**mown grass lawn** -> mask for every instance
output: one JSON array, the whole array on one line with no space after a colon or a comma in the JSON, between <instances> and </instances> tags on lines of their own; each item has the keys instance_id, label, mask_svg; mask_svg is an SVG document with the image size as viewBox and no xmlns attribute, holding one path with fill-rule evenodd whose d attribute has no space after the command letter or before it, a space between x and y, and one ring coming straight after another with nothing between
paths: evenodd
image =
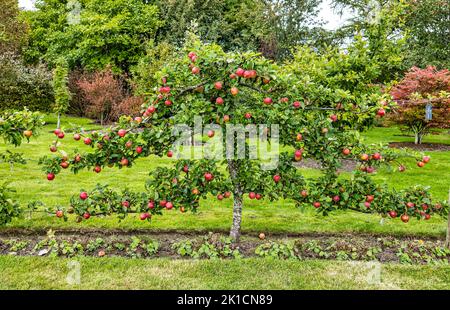
<instances>
[{"instance_id":1,"label":"mown grass lawn","mask_svg":"<svg viewBox=\"0 0 450 310\"><path fill-rule=\"evenodd\" d=\"M160 165L170 165L172 161L166 158L151 157L139 160L132 168L119 170L106 168L98 175L90 171L84 171L76 175L67 171L62 173L52 182L48 182L37 164L39 157L50 154L48 148L54 138L51 132L55 126L55 118L47 115L46 120L48 124L37 138L16 150L22 152L29 161L28 165L17 165L12 172L7 164L0 164L0 179L11 181L11 186L17 190L16 199L25 204L33 200L40 200L50 207L67 206L71 196L79 193L81 189L90 189L97 183L108 184L117 189L128 187L136 191L143 190L149 171ZM400 223L399 219L380 222L380 216L360 214L352 212L339 212L326 217L319 216L312 210L302 212L294 207L291 201L279 201L275 202L246 200L243 218L243 230L252 232L263 231L267 233L274 232L360 232L393 234L443 236L446 230L445 219L433 218L429 221L411 221L407 224ZM166 211L164 216L157 217L150 223L139 221L136 216L131 216L121 222L114 218L96 218L78 224L72 218L65 222L43 213L37 213L32 216L32 220L27 219L17 220L5 227L42 229L57 228L117 228L130 229L143 228L161 230L195 230L199 231L220 230L227 231L231 223L231 200L219 201L212 198L201 202L200 212L196 214L183 214L173 211ZM431 186L431 192L437 198L442 200L447 198L450 184L450 152L429 152L432 162L423 168L417 168L414 162L409 162L408 170L404 173L392 172L385 170L379 171L375 177L379 182L385 182L398 189L418 184ZM369 143L400 141L411 138L405 136L396 128L375 128L363 135ZM64 117L61 123L66 130L75 124L90 129L100 128L87 119ZM75 142L69 133L63 142L65 151L88 148L80 142ZM425 142L438 142L450 144L450 135L444 134L425 137ZM304 173L308 176L320 174L317 170L305 169ZM0 143L0 151L6 149L6 145Z\"/></svg>"},{"instance_id":2,"label":"mown grass lawn","mask_svg":"<svg viewBox=\"0 0 450 310\"><path fill-rule=\"evenodd\" d=\"M389 289L449 289L450 277L450 266L411 266L395 264L374 265L373 263L324 261L290 261L259 259L225 260L204 260L132 259L114 257L106 258L90 258L82 257L74 259L1 256L0 261L1 270L0 277L0 289L100 289L104 290L115 289L177 289L181 290L202 289L246 289L250 290L271 289ZM71 284L67 280L67 275L74 275L73 271L76 264L80 265L80 284Z\"/></svg>"}]
</instances>

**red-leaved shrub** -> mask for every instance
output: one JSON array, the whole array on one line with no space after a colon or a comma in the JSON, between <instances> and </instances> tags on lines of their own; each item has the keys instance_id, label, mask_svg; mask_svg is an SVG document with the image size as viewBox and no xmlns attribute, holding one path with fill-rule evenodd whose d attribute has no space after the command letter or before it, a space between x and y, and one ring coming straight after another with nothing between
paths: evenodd
<instances>
[{"instance_id":1,"label":"red-leaved shrub","mask_svg":"<svg viewBox=\"0 0 450 310\"><path fill-rule=\"evenodd\" d=\"M429 66L425 69L421 69L416 67L411 68L406 74L403 80L392 88L391 93L398 106L393 114L389 118L415 134L415 143L420 144L424 135L427 134L430 128L450 128L450 71L446 69L438 71L435 67ZM431 120L425 118L425 111L428 104L432 105L432 116Z\"/></svg>"}]
</instances>

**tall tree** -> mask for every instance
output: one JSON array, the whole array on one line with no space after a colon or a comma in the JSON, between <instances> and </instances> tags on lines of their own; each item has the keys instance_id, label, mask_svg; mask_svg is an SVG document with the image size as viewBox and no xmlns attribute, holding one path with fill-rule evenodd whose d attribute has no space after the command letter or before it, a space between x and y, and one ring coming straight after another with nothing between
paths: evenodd
<instances>
[{"instance_id":1,"label":"tall tree","mask_svg":"<svg viewBox=\"0 0 450 310\"><path fill-rule=\"evenodd\" d=\"M19 19L19 9L17 0L2 0L0 3L0 55L9 52L18 53L20 49L26 38L26 24Z\"/></svg>"},{"instance_id":2,"label":"tall tree","mask_svg":"<svg viewBox=\"0 0 450 310\"><path fill-rule=\"evenodd\" d=\"M37 10L26 14L31 28L30 47L27 54L30 61L44 60L55 66L56 60L63 56L67 59L69 67L83 67L91 70L102 69L109 65L116 71L128 72L130 66L137 63L139 59L145 52L145 42L155 36L156 30L161 24L156 6L140 0L82 0L74 2L69 0L37 0L36 5Z\"/></svg>"}]
</instances>

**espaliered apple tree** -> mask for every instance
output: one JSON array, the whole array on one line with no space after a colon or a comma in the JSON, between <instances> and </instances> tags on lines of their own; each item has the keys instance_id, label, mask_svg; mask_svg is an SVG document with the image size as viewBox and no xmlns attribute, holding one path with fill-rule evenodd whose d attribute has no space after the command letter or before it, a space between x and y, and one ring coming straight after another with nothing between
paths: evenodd
<instances>
[{"instance_id":1,"label":"espaliered apple tree","mask_svg":"<svg viewBox=\"0 0 450 310\"><path fill-rule=\"evenodd\" d=\"M6 112L0 113L0 136L7 144L11 144L17 147L22 143L24 139L29 140L37 130L43 125L42 116L38 113L29 111L26 109L22 111L12 112ZM0 184L0 226L9 223L12 219L21 215L20 205L16 201L10 197L10 194L13 190L9 188L6 181ZM3 161L9 163L11 166L15 163L24 163L23 157L18 153L13 153L8 150L4 153L0 153L0 163Z\"/></svg>"},{"instance_id":2,"label":"espaliered apple tree","mask_svg":"<svg viewBox=\"0 0 450 310\"><path fill-rule=\"evenodd\" d=\"M99 173L106 166L123 168L132 166L137 158L151 155L164 156L175 159L174 141L179 137L172 132L175 124L185 124L194 128L196 116L201 116L204 124L214 124L225 130L228 124L240 125L263 124L269 126L265 131L272 139L271 125L279 124L279 142L286 151L280 153L278 164L272 170L262 169L260 159L238 158L236 153L229 156L224 155L223 159L178 159L172 167L159 167L153 171L144 196L139 200L121 207L107 203L99 205L89 192L82 192L74 210L86 219L95 214L128 213L141 212L140 218L145 220L164 209L178 209L182 212L198 210L200 199L212 194L220 200L233 197L233 217L230 235L234 240L239 240L244 195L254 199L278 199L282 197L293 199L300 208L315 208L324 215L336 209L348 209L394 217L401 216L406 223L410 216L427 219L434 212L440 213L446 205L433 204L426 189L420 188L397 192L389 190L372 182L369 176L381 165L398 161L400 156L417 157L422 164L430 158L419 158L417 154L404 154L388 149L376 150L359 143L358 131L373 122L374 118L383 116L387 107L382 105L382 96L348 96L347 92L334 91L335 95L322 96L315 85L307 85L287 67L279 66L255 53L226 53L217 45L205 45L195 39L179 57L170 61L157 75L161 82L148 97L143 108L143 115L132 120L124 117L115 128L90 134L77 134L73 137L92 148L90 152L42 158L45 172L53 178L61 169L70 167L74 173L85 167ZM323 176L315 180L306 180L295 164L304 158L313 158L323 165ZM360 170L349 180L341 181L336 171L344 158L358 161ZM205 139L223 139L218 131L204 128Z\"/></svg>"}]
</instances>

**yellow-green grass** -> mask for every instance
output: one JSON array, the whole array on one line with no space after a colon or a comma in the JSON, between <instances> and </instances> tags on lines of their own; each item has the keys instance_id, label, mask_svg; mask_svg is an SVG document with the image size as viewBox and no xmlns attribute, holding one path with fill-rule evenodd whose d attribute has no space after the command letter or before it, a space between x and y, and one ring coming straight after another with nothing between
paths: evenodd
<instances>
[{"instance_id":1,"label":"yellow-green grass","mask_svg":"<svg viewBox=\"0 0 450 310\"><path fill-rule=\"evenodd\" d=\"M99 175L89 171L84 171L76 175L64 170L53 182L48 182L37 163L39 157L50 154L48 149L55 136L51 132L55 126L55 118L47 115L46 119L49 123L40 134L28 144L24 144L15 151L22 152L29 161L28 165L17 165L12 172L7 164L0 164L0 179L11 181L11 186L17 190L15 197L22 205L37 199L52 207L67 206L71 196L79 193L81 189L90 189L97 183L108 184L117 189L128 187L137 191L143 190L149 172L157 166L171 164L171 160L167 158L151 157L139 160L136 165L128 169L105 168ZM406 225L397 220L387 220L381 225L379 216L360 214L353 212L337 212L325 218L311 210L300 212L291 201L279 201L275 202L250 200L246 199L243 218L243 230L252 232L263 231L267 233L274 232L354 232L426 235L441 236L445 234L446 225L444 219L433 218L429 221L411 221ZM231 200L219 201L212 198L202 201L200 211L196 214L181 214L175 211L166 211L164 216L155 216L151 223L138 221L137 216L131 216L120 223L116 217L91 219L77 224L72 217L66 222L41 213L34 214L32 220L26 219L16 220L5 228L33 228L37 229L60 228L119 228L130 229L145 228L159 230L196 230L200 231L219 230L227 230L231 223ZM386 181L390 185L399 189L418 184L430 185L432 194L439 199L446 199L450 182L450 152L431 152L432 162L423 168L417 168L414 162L409 162L410 169L403 173L382 170L374 177L379 181ZM399 141L400 131L396 128L375 128L364 135L369 143ZM79 118L64 117L62 121L63 127L69 128L71 123L81 125L90 129L100 127L92 124L90 120ZM81 142L75 142L68 133L63 141L64 149L70 153L77 148L81 150L89 148ZM425 142L431 139L450 144L449 134L436 135L425 137ZM308 176L318 175L320 171L304 168L304 174ZM0 143L0 151L14 148Z\"/></svg>"},{"instance_id":2,"label":"yellow-green grass","mask_svg":"<svg viewBox=\"0 0 450 310\"><path fill-rule=\"evenodd\" d=\"M93 258L81 257L74 259L56 258L0 256L0 264L2 268L0 275L0 289L99 289L103 290L118 289L177 289L181 290L202 289L247 289L251 290L270 289L388 289L448 289L450 281L450 266L413 266L394 264L382 264L379 268L370 263L343 262L310 260L306 261L291 261L260 259L222 260L208 260L130 259L114 257L104 258ZM66 281L69 274L76 280L74 269L77 264L80 268L80 284Z\"/></svg>"}]
</instances>

